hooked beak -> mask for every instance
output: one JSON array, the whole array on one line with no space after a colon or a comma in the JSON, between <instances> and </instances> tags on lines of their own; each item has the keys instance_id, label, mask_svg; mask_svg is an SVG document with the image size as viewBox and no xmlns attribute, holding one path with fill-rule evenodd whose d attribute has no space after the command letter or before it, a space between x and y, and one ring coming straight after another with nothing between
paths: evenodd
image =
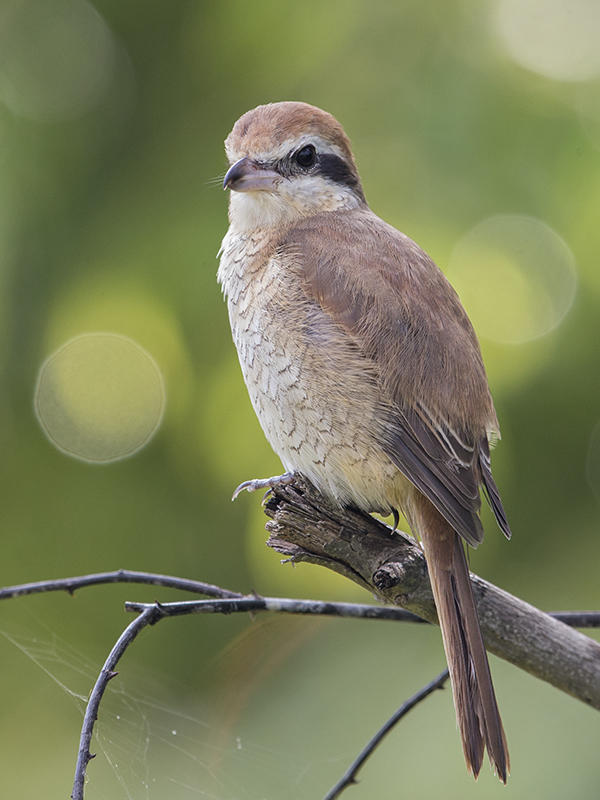
<instances>
[{"instance_id":1,"label":"hooked beak","mask_svg":"<svg viewBox=\"0 0 600 800\"><path fill-rule=\"evenodd\" d=\"M248 157L243 157L231 166L224 177L223 190L228 188L234 191L244 192L253 191L274 191L277 185L283 177L276 171L263 168L257 164Z\"/></svg>"}]
</instances>

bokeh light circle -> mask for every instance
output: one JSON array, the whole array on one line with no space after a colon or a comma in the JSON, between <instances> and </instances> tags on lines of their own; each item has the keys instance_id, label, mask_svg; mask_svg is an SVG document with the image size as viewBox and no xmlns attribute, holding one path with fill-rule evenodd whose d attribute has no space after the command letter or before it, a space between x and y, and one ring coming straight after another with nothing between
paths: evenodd
<instances>
[{"instance_id":1,"label":"bokeh light circle","mask_svg":"<svg viewBox=\"0 0 600 800\"><path fill-rule=\"evenodd\" d=\"M573 303L577 285L577 276L574 256L565 241L545 223L534 218L518 215L495 215L484 220L471 229L455 246L448 265L448 278L458 293L479 335L502 344L520 344L546 335L561 323Z\"/></svg>"},{"instance_id":2,"label":"bokeh light circle","mask_svg":"<svg viewBox=\"0 0 600 800\"><path fill-rule=\"evenodd\" d=\"M596 0L498 0L495 10L493 25L500 40L513 60L525 68L549 78L562 81L578 81L589 80L600 74L600 49L599 42L600 20L600 3Z\"/></svg>"},{"instance_id":3,"label":"bokeh light circle","mask_svg":"<svg viewBox=\"0 0 600 800\"><path fill-rule=\"evenodd\" d=\"M102 332L83 334L68 341L45 360L40 369L35 391L34 408L41 426L50 441L62 452L84 461L96 463L108 463L128 457L138 451L148 443L159 428L165 410L165 390L161 372L152 356L132 339L118 334Z\"/></svg>"},{"instance_id":4,"label":"bokeh light circle","mask_svg":"<svg viewBox=\"0 0 600 800\"><path fill-rule=\"evenodd\" d=\"M112 81L115 72L117 48L112 32L92 4L84 0L26 0L6 0L1 14L0 39L0 99L14 114L36 120L51 121L79 116L94 106L100 99Z\"/></svg>"}]
</instances>

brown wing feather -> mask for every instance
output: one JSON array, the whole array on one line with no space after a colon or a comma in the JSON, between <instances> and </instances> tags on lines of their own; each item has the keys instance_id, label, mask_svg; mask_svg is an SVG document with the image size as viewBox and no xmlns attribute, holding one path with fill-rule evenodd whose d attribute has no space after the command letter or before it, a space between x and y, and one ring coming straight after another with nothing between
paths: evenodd
<instances>
[{"instance_id":1,"label":"brown wing feather","mask_svg":"<svg viewBox=\"0 0 600 800\"><path fill-rule=\"evenodd\" d=\"M383 448L396 465L433 504L452 526L470 544L475 547L483 540L483 529L478 515L480 500L476 469L472 461L464 465L451 457L443 446L436 441L420 417L412 410L398 411L390 419L384 429Z\"/></svg>"},{"instance_id":2,"label":"brown wing feather","mask_svg":"<svg viewBox=\"0 0 600 800\"><path fill-rule=\"evenodd\" d=\"M414 242L365 209L308 217L288 232L284 245L288 253L296 254L303 270L304 289L310 298L351 336L366 358L375 365L382 390L381 445L401 471L426 495L457 532L473 545L481 541L483 533L478 513L480 507L479 486L482 481L501 528L508 533L504 511L489 469L488 431L497 429L497 421L476 336L454 290L433 262ZM323 239L323 226L329 231L326 243Z\"/></svg>"}]
</instances>

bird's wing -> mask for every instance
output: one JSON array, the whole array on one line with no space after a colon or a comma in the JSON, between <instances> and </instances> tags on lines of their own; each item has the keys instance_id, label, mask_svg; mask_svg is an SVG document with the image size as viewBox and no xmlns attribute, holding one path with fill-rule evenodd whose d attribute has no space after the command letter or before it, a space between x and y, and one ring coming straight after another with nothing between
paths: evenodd
<instances>
[{"instance_id":1,"label":"bird's wing","mask_svg":"<svg viewBox=\"0 0 600 800\"><path fill-rule=\"evenodd\" d=\"M392 461L433 504L467 542L476 546L484 536L478 513L480 506L479 486L482 482L501 529L510 537L510 531L490 469L488 435L498 427L476 336L455 292L432 261L416 244L364 208L355 211L334 212L307 218L288 232L283 245L300 270L305 294L349 336L377 373L382 395L379 442Z\"/></svg>"}]
</instances>

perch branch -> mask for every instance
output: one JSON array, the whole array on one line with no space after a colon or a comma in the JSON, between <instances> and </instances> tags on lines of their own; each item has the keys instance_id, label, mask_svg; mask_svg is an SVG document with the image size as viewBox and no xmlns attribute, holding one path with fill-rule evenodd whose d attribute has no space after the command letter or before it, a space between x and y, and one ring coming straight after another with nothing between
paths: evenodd
<instances>
[{"instance_id":1,"label":"perch branch","mask_svg":"<svg viewBox=\"0 0 600 800\"><path fill-rule=\"evenodd\" d=\"M425 560L419 545L407 535L390 532L390 528L369 515L332 505L309 485L298 478L294 484L275 487L265 500L265 512L271 518L267 525L270 535L268 545L295 562L304 561L325 566L350 578L386 602L399 606L431 622L438 622L428 578ZM482 630L487 647L490 651L595 708L600 710L600 644L520 599L472 574L473 586Z\"/></svg>"}]
</instances>

